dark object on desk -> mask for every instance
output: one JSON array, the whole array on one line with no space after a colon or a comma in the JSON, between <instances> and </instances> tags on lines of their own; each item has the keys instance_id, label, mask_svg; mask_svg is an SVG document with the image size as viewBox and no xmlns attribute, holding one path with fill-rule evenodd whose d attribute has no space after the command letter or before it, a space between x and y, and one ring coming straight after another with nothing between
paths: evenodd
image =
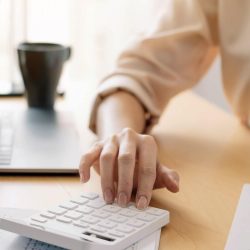
<instances>
[{"instance_id":1,"label":"dark object on desk","mask_svg":"<svg viewBox=\"0 0 250 250\"><path fill-rule=\"evenodd\" d=\"M0 98L3 97L23 97L24 95L24 88L23 84L16 84L12 82L9 82L8 85L7 90L0 87ZM65 93L65 91L64 90L57 90L57 96L59 97L63 97Z\"/></svg>"},{"instance_id":2,"label":"dark object on desk","mask_svg":"<svg viewBox=\"0 0 250 250\"><path fill-rule=\"evenodd\" d=\"M64 62L70 58L71 52L71 48L59 44L43 43L21 43L18 47L18 56L19 64L24 83L29 107L32 107L48 109L53 109L56 95L56 91L58 84L62 71Z\"/></svg>"}]
</instances>

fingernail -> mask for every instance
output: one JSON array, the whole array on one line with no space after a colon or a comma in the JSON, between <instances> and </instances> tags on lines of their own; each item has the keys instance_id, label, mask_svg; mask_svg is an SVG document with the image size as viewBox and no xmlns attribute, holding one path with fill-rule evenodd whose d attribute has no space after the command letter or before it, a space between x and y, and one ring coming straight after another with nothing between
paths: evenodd
<instances>
[{"instance_id":1,"label":"fingernail","mask_svg":"<svg viewBox=\"0 0 250 250\"><path fill-rule=\"evenodd\" d=\"M107 203L112 203L113 201L113 194L111 190L111 188L110 190L109 188L105 190L104 195L104 199L106 202Z\"/></svg>"},{"instance_id":2,"label":"fingernail","mask_svg":"<svg viewBox=\"0 0 250 250\"><path fill-rule=\"evenodd\" d=\"M170 177L173 183L177 186L179 186L179 181L175 178L172 176Z\"/></svg>"},{"instance_id":3,"label":"fingernail","mask_svg":"<svg viewBox=\"0 0 250 250\"><path fill-rule=\"evenodd\" d=\"M141 210L144 210L148 205L148 201L146 197L145 196L141 196L139 199L139 201L137 203L137 208Z\"/></svg>"},{"instance_id":4,"label":"fingernail","mask_svg":"<svg viewBox=\"0 0 250 250\"><path fill-rule=\"evenodd\" d=\"M123 192L121 192L118 197L118 205L122 207L126 207L127 203L127 195Z\"/></svg>"}]
</instances>

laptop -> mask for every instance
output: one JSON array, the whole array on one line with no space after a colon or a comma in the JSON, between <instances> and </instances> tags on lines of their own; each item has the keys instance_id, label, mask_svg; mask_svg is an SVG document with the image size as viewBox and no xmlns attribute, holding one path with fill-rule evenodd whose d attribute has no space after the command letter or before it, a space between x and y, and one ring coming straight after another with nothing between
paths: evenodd
<instances>
[{"instance_id":1,"label":"laptop","mask_svg":"<svg viewBox=\"0 0 250 250\"><path fill-rule=\"evenodd\" d=\"M73 117L71 113L67 112L30 108L26 110L14 112L6 112L0 111L0 172L12 173L77 173L81 155L80 146L80 141L73 121Z\"/></svg>"},{"instance_id":2,"label":"laptop","mask_svg":"<svg viewBox=\"0 0 250 250\"><path fill-rule=\"evenodd\" d=\"M241 194L236 211L231 227L225 248L225 250L249 250L250 248L250 184L245 184L243 187Z\"/></svg>"}]
</instances>

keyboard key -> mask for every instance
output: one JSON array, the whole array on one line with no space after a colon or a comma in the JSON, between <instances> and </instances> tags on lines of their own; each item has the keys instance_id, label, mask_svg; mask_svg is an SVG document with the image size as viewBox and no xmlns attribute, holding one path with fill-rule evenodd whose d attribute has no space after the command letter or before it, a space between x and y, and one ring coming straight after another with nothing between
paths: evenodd
<instances>
[{"instance_id":1,"label":"keyboard key","mask_svg":"<svg viewBox=\"0 0 250 250\"><path fill-rule=\"evenodd\" d=\"M102 209L108 212L115 213L119 212L122 208L121 208L117 206L111 205L107 205Z\"/></svg>"},{"instance_id":2,"label":"keyboard key","mask_svg":"<svg viewBox=\"0 0 250 250\"><path fill-rule=\"evenodd\" d=\"M95 201L89 202L86 206L93 208L94 208L98 209L101 208L107 204L102 200L97 200Z\"/></svg>"},{"instance_id":3,"label":"keyboard key","mask_svg":"<svg viewBox=\"0 0 250 250\"><path fill-rule=\"evenodd\" d=\"M110 230L109 235L121 238L125 236L125 234L120 232L115 231L111 231Z\"/></svg>"},{"instance_id":4,"label":"keyboard key","mask_svg":"<svg viewBox=\"0 0 250 250\"><path fill-rule=\"evenodd\" d=\"M111 221L104 221L98 224L98 225L108 229L112 229L116 227L117 225L117 224Z\"/></svg>"},{"instance_id":5,"label":"keyboard key","mask_svg":"<svg viewBox=\"0 0 250 250\"><path fill-rule=\"evenodd\" d=\"M128 217L133 217L137 215L138 215L138 213L132 210L128 209L123 209L118 213L121 215Z\"/></svg>"},{"instance_id":6,"label":"keyboard key","mask_svg":"<svg viewBox=\"0 0 250 250\"><path fill-rule=\"evenodd\" d=\"M67 212L67 210L63 208L59 207L54 207L56 208L52 208L47 211L56 215L62 215Z\"/></svg>"},{"instance_id":7,"label":"keyboard key","mask_svg":"<svg viewBox=\"0 0 250 250\"><path fill-rule=\"evenodd\" d=\"M81 218L81 221L84 222L91 224L95 224L99 222L101 220L99 220L92 216L83 216L85 217Z\"/></svg>"},{"instance_id":8,"label":"keyboard key","mask_svg":"<svg viewBox=\"0 0 250 250\"><path fill-rule=\"evenodd\" d=\"M147 208L143 210L138 209L135 205L136 204L131 204L131 202L128 206L128 210L129 209L133 210L139 213L141 212L145 212L147 209Z\"/></svg>"},{"instance_id":9,"label":"keyboard key","mask_svg":"<svg viewBox=\"0 0 250 250\"><path fill-rule=\"evenodd\" d=\"M88 228L89 226L90 225L86 223L81 221L75 221L77 222L73 222L73 225L83 228Z\"/></svg>"},{"instance_id":10,"label":"keyboard key","mask_svg":"<svg viewBox=\"0 0 250 250\"><path fill-rule=\"evenodd\" d=\"M149 207L143 211L136 208L134 203L130 202L126 208L119 207L116 203L110 204L106 204L102 198L95 194L86 195L86 197L78 197L62 203L58 206L41 212L40 215L36 215L31 219L25 219L26 224L33 230L37 227L37 228L45 230L49 233L49 229L57 231L58 234L77 240L83 239L88 237L80 237L83 235L94 237L109 241L113 244L114 242L114 249L116 249L116 242L125 240L127 236L132 235L137 232L140 237L144 237L146 233L150 233L153 229L152 224L163 224L163 217L165 217L164 223L167 220L167 212L162 210ZM131 245L133 240L136 241L136 239L132 237Z\"/></svg>"},{"instance_id":11,"label":"keyboard key","mask_svg":"<svg viewBox=\"0 0 250 250\"><path fill-rule=\"evenodd\" d=\"M83 216L82 213L81 213L74 211L68 211L64 216L71 219L75 220L81 218Z\"/></svg>"},{"instance_id":12,"label":"keyboard key","mask_svg":"<svg viewBox=\"0 0 250 250\"><path fill-rule=\"evenodd\" d=\"M149 208L145 211L148 213L152 215L159 216L164 215L166 212L162 210L155 208L151 208L153 207Z\"/></svg>"},{"instance_id":13,"label":"keyboard key","mask_svg":"<svg viewBox=\"0 0 250 250\"><path fill-rule=\"evenodd\" d=\"M71 202L65 202L65 203L58 205L61 207L66 209L70 209L70 210L74 209L78 207L78 205Z\"/></svg>"},{"instance_id":14,"label":"keyboard key","mask_svg":"<svg viewBox=\"0 0 250 250\"><path fill-rule=\"evenodd\" d=\"M78 212L85 214L89 214L93 212L94 210L94 209L84 206L80 206L75 210Z\"/></svg>"},{"instance_id":15,"label":"keyboard key","mask_svg":"<svg viewBox=\"0 0 250 250\"><path fill-rule=\"evenodd\" d=\"M73 221L69 218L67 218L63 216L59 216L61 217L57 217L56 220L64 223L70 223Z\"/></svg>"},{"instance_id":16,"label":"keyboard key","mask_svg":"<svg viewBox=\"0 0 250 250\"><path fill-rule=\"evenodd\" d=\"M35 217L31 217L31 220L42 223L48 222L46 221L48 220L40 216L33 216Z\"/></svg>"},{"instance_id":17,"label":"keyboard key","mask_svg":"<svg viewBox=\"0 0 250 250\"><path fill-rule=\"evenodd\" d=\"M141 215L137 216L137 219L147 222L150 222L154 220L156 218L154 216L147 214L139 214Z\"/></svg>"},{"instance_id":18,"label":"keyboard key","mask_svg":"<svg viewBox=\"0 0 250 250\"><path fill-rule=\"evenodd\" d=\"M110 220L115 222L118 223L123 223L127 221L128 219L126 217L119 215L114 215L116 216L112 216L110 219Z\"/></svg>"},{"instance_id":19,"label":"keyboard key","mask_svg":"<svg viewBox=\"0 0 250 250\"><path fill-rule=\"evenodd\" d=\"M112 215L106 212L102 211L97 210L99 211L96 211L93 215L93 216L103 219L105 219L111 216Z\"/></svg>"},{"instance_id":20,"label":"keyboard key","mask_svg":"<svg viewBox=\"0 0 250 250\"><path fill-rule=\"evenodd\" d=\"M56 218L56 215L53 214L49 212L44 212L39 215L45 218L52 219Z\"/></svg>"},{"instance_id":21,"label":"keyboard key","mask_svg":"<svg viewBox=\"0 0 250 250\"><path fill-rule=\"evenodd\" d=\"M130 220L127 224L130 226L134 227L139 228L145 225L146 224L142 221L140 221L136 219L131 219L133 220Z\"/></svg>"},{"instance_id":22,"label":"keyboard key","mask_svg":"<svg viewBox=\"0 0 250 250\"><path fill-rule=\"evenodd\" d=\"M85 198L81 197L76 198L70 199L72 200L70 201L79 205L83 205L87 203L88 201L89 203L89 200Z\"/></svg>"},{"instance_id":23,"label":"keyboard key","mask_svg":"<svg viewBox=\"0 0 250 250\"><path fill-rule=\"evenodd\" d=\"M116 229L116 231L124 233L130 233L134 231L135 229L133 227L124 225L119 225Z\"/></svg>"},{"instance_id":24,"label":"keyboard key","mask_svg":"<svg viewBox=\"0 0 250 250\"><path fill-rule=\"evenodd\" d=\"M94 200L98 198L100 196L98 194L92 193L84 193L86 194L82 194L81 197L86 198L92 200Z\"/></svg>"},{"instance_id":25,"label":"keyboard key","mask_svg":"<svg viewBox=\"0 0 250 250\"><path fill-rule=\"evenodd\" d=\"M100 226L96 225L96 226L90 228L90 230L95 231L100 233L104 233L108 231L104 228Z\"/></svg>"}]
</instances>

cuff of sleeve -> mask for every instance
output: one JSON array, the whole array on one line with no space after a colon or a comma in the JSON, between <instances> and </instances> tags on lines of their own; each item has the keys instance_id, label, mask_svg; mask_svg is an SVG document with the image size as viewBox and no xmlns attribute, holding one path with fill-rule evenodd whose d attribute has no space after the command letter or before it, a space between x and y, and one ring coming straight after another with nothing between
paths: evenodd
<instances>
[{"instance_id":1,"label":"cuff of sleeve","mask_svg":"<svg viewBox=\"0 0 250 250\"><path fill-rule=\"evenodd\" d=\"M136 97L142 104L145 109L146 113L146 117L145 118L146 122L146 126L145 131L151 130L149 129L158 122L160 115L160 111L156 104L154 103L152 98L147 90L138 82L132 78L124 76L113 76L100 84L94 97L94 102L93 100L91 111L89 123L89 128L96 134L96 121L97 111L98 107L104 98L111 94L112 94L121 90L126 91L130 93Z\"/></svg>"}]
</instances>

